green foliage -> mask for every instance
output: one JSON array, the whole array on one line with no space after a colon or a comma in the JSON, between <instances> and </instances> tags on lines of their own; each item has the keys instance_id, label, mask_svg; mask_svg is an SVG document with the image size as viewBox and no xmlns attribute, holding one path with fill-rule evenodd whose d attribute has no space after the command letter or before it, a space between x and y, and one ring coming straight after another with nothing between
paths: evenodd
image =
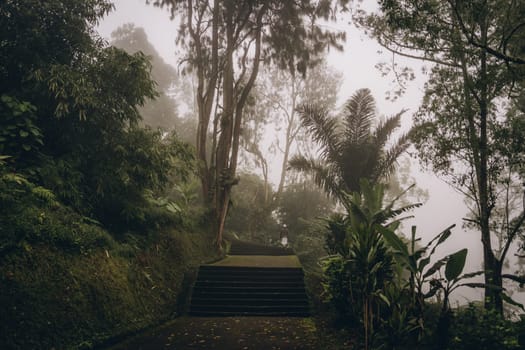
<instances>
[{"instance_id":1,"label":"green foliage","mask_svg":"<svg viewBox=\"0 0 525 350\"><path fill-rule=\"evenodd\" d=\"M163 322L184 311L184 290L201 262L215 259L209 236L201 233L160 232L154 237L129 236L110 247L95 248L80 254L46 245L38 244L27 250L2 252L0 262L0 306L4 322L0 322L0 349L73 349L99 347L109 339L126 335ZM86 223L86 229L100 229Z\"/></svg>"},{"instance_id":2,"label":"green foliage","mask_svg":"<svg viewBox=\"0 0 525 350\"><path fill-rule=\"evenodd\" d=\"M55 194L50 190L32 183L23 176L12 173L5 173L0 173L0 205L3 209L0 218L0 254L14 250L30 251L33 246L45 243L70 251L84 253L94 248L111 246L114 242L110 235L100 227L90 224L88 219L83 217L57 202Z\"/></svg>"},{"instance_id":3,"label":"green foliage","mask_svg":"<svg viewBox=\"0 0 525 350\"><path fill-rule=\"evenodd\" d=\"M362 180L360 186L362 192L344 196L342 201L347 212L346 217L335 217L335 222L329 223L328 228L334 229L333 236L339 238L336 247L343 254L325 259L324 268L326 280L325 287L328 299L337 310L354 321L358 320L364 331L364 345L367 349L374 344L375 329L381 326L382 305L391 303L385 295L385 291L394 281L394 260L393 253L388 248L384 240L382 232L397 227L400 219L395 219L399 214L419 205L413 205L399 209L393 209L395 201L383 207L384 185L372 185L367 180ZM344 244L340 246L341 234L343 226L345 230ZM402 317L398 312L397 316Z\"/></svg>"},{"instance_id":4,"label":"green foliage","mask_svg":"<svg viewBox=\"0 0 525 350\"><path fill-rule=\"evenodd\" d=\"M329 254L338 254L343 256L346 255L346 248L345 244L346 234L346 229L347 223L345 218L342 214L336 213L330 216L326 221L327 225L327 232L325 238L325 246Z\"/></svg>"},{"instance_id":5,"label":"green foliage","mask_svg":"<svg viewBox=\"0 0 525 350\"><path fill-rule=\"evenodd\" d=\"M523 94L525 71L525 53L521 44L525 35L525 28L522 20L525 7L523 2L501 0L486 2L397 0L379 2L379 11L366 14L360 11L357 19L381 44L394 53L432 63L421 107L414 117L416 131L413 140L422 161L464 194L470 208L470 222L480 233L483 244L487 307L494 307L503 313L502 268L510 247L524 224L522 207L516 203L521 200L522 168L518 146L513 153L507 151L513 148L510 137L520 135L512 120L512 114L505 111ZM489 284L498 284L499 290L489 289ZM493 243L495 237L499 242Z\"/></svg>"},{"instance_id":6,"label":"green foliage","mask_svg":"<svg viewBox=\"0 0 525 350\"><path fill-rule=\"evenodd\" d=\"M168 210L175 207L152 204L147 198L165 198L167 188L173 184L184 184L193 174L194 157L191 148L178 140L176 136L139 127L139 107L157 95L150 75L151 65L142 52L131 55L106 44L95 32L94 27L102 16L112 9L112 4L105 0L67 1L12 0L0 2L0 168L0 311L3 320L0 324L0 349L48 348L63 349L95 346L102 340L164 321L177 310L177 297L181 293L185 274L211 255L210 237L195 235L160 232L158 227L179 224L182 219ZM130 234L131 229L141 233Z\"/></svg>"},{"instance_id":7,"label":"green foliage","mask_svg":"<svg viewBox=\"0 0 525 350\"><path fill-rule=\"evenodd\" d=\"M19 162L23 162L27 163L30 159L30 155L35 153L43 144L43 139L40 129L35 125L36 119L36 107L30 103L25 101L21 101L9 95L4 94L0 96L0 130L0 154L8 154L12 156L11 161L15 160Z\"/></svg>"},{"instance_id":8,"label":"green foliage","mask_svg":"<svg viewBox=\"0 0 525 350\"><path fill-rule=\"evenodd\" d=\"M0 110L2 117L0 124L0 153L12 156L8 161L20 174L28 174L31 182L51 190L58 200L86 216L95 218L115 231L124 231L131 228L142 229L158 219L158 224L173 221L150 205L146 199L146 193L151 190L157 196L173 183L181 183L187 180L192 170L193 155L191 150L174 136L136 127L140 118L138 109L146 100L156 96L155 85L150 76L151 65L144 53L127 54L122 50L107 46L94 34L93 27L99 18L111 9L112 5L103 0L92 0L79 4L57 0L52 0L41 6L30 1L12 1L1 5L1 49L7 68L0 70L2 76ZM27 53L29 49L40 50L37 55Z\"/></svg>"},{"instance_id":9,"label":"green foliage","mask_svg":"<svg viewBox=\"0 0 525 350\"><path fill-rule=\"evenodd\" d=\"M394 281L385 286L383 290L383 298L386 307L382 309L380 324L374 344L379 349L383 347L387 349L416 349L421 348L418 342L418 335L421 330L421 325L417 317L414 316L414 310L409 307L411 301L411 297L407 289L400 287L398 283Z\"/></svg>"},{"instance_id":10,"label":"green foliage","mask_svg":"<svg viewBox=\"0 0 525 350\"><path fill-rule=\"evenodd\" d=\"M97 155L98 162L85 171L87 175L87 185L93 192L89 193L88 201L92 204L94 214L103 222L115 228L128 226L142 228L150 222L147 218L148 201L145 196L148 191L158 194L171 183L183 182L187 180L191 173L193 165L193 154L187 145L179 142L174 135L165 136L159 131L154 132L148 129L134 128L127 132L121 133L119 139L115 138L111 146L103 153Z\"/></svg>"},{"instance_id":11,"label":"green foliage","mask_svg":"<svg viewBox=\"0 0 525 350\"><path fill-rule=\"evenodd\" d=\"M494 310L487 310L470 303L467 307L458 309L452 321L450 339L450 349L459 350L475 349L486 350L499 349L506 350L522 348L518 341L518 325L506 319Z\"/></svg>"},{"instance_id":12,"label":"green foliage","mask_svg":"<svg viewBox=\"0 0 525 350\"><path fill-rule=\"evenodd\" d=\"M369 89L360 89L348 100L342 113L341 120L331 117L324 107L307 104L302 105L299 110L303 127L307 129L315 142L320 146L320 158L308 158L303 155L294 156L290 161L290 166L296 170L301 171L313 176L314 181L327 193L341 200L346 192L360 191L360 179L367 179L373 182L383 181L393 173L397 159L407 148L409 144L407 135L402 136L387 148L391 135L400 125L400 119L403 111L381 123L372 131L372 126L376 117L375 102Z\"/></svg>"},{"instance_id":13,"label":"green foliage","mask_svg":"<svg viewBox=\"0 0 525 350\"><path fill-rule=\"evenodd\" d=\"M231 205L226 225L226 229L232 231L245 238L262 242L267 244L272 238L277 239L270 234L277 231L277 223L271 214L273 209L271 199L273 193L270 187L265 184L263 180L256 175L252 174L241 174L239 183L232 191Z\"/></svg>"},{"instance_id":14,"label":"green foliage","mask_svg":"<svg viewBox=\"0 0 525 350\"><path fill-rule=\"evenodd\" d=\"M360 305L353 304L350 296L351 290L351 281L352 277L351 272L350 263L339 255L335 255L321 259L322 268L324 277L323 286L324 291L322 296L325 302L329 304L336 317L348 323L355 328L359 323Z\"/></svg>"},{"instance_id":15,"label":"green foliage","mask_svg":"<svg viewBox=\"0 0 525 350\"><path fill-rule=\"evenodd\" d=\"M441 311L438 317L438 321L434 329L435 334L431 338L437 339L437 344L442 347L446 347L452 316L449 298L453 291L462 286L477 288L487 287L482 283L475 283L465 282L470 278L481 275L483 271L463 274L467 253L467 248L461 249L431 263L431 259L439 245L445 242L451 235L451 229L456 225L452 225L434 237L426 246L417 248L416 244L420 239L416 237L416 228L412 227L411 239L407 244L390 230L383 230L383 237L393 251L397 261L403 269L400 274L400 284L396 287L408 296L405 301L404 309L408 312L411 317L410 322L417 324L418 338L422 339L428 326L424 323L428 320L425 316L427 308L427 300L432 300L438 295L442 302ZM406 270L409 274L407 279L404 274ZM444 266L444 273L440 272Z\"/></svg>"}]
</instances>

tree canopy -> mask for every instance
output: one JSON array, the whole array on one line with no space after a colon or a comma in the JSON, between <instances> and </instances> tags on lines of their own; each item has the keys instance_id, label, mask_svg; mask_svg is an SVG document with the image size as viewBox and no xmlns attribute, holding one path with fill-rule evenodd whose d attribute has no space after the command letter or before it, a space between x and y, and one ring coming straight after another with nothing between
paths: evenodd
<instances>
[{"instance_id":1,"label":"tree canopy","mask_svg":"<svg viewBox=\"0 0 525 350\"><path fill-rule=\"evenodd\" d=\"M512 134L515 125L510 121L505 105L515 96L521 94L525 65L523 43L525 28L523 20L525 9L523 2L509 1L422 1L405 0L401 1L380 1L380 12L376 14L360 14L359 22L368 28L381 45L395 54L427 61L433 64L429 80L425 87L425 95L422 106L416 116L417 132L414 137L421 158L435 170L446 177L459 190L463 193L471 204L471 217L469 222L479 229L483 247L485 280L486 284L502 287L502 269L507 252L524 220L523 210L509 210L513 192L522 190L516 187L517 169L514 155L499 153L500 146L508 142L503 136ZM507 298L499 289L486 287L486 306L502 311L502 298ZM505 237L502 249L494 249L492 238L499 230L500 237Z\"/></svg>"},{"instance_id":2,"label":"tree canopy","mask_svg":"<svg viewBox=\"0 0 525 350\"><path fill-rule=\"evenodd\" d=\"M100 18L113 8L111 3L104 0L77 2L54 0L43 3L36 1L6 1L0 7L0 54L4 63L0 69L0 109L3 113L0 129L5 130L0 139L0 153L9 157L5 165L55 193L61 201L83 214L97 219L117 230L124 229L128 224L144 222L144 213L140 208L147 207L146 191L158 191L169 182L172 170L184 176L190 168L174 161L178 159L191 160L189 149L174 138L165 138L159 133L139 128L140 115L138 107L157 95L155 84L150 76L151 65L146 56L139 52L131 55L107 44L95 34L94 27Z\"/></svg>"}]
</instances>

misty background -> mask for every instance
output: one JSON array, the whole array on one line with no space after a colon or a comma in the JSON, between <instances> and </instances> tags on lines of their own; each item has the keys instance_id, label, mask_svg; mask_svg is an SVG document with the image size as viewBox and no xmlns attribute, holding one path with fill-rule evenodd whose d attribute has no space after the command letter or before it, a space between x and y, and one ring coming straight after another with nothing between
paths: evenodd
<instances>
[{"instance_id":1,"label":"misty background","mask_svg":"<svg viewBox=\"0 0 525 350\"><path fill-rule=\"evenodd\" d=\"M352 24L349 15L340 19L336 24L331 23L327 26L346 31L346 41L343 52L331 51L327 57L328 64L343 74L343 82L337 97L337 109L359 88L369 88L376 100L379 115L390 116L404 109L408 110L403 116L402 129L407 130L412 124L412 114L417 111L423 95L423 86L427 78L425 71L429 67L418 61L395 57L399 67L408 66L414 71L414 79L405 84L403 94L397 97L394 92L401 87L392 72L388 73L380 67L382 63L391 63L392 54L384 51L376 42ZM417 225L417 234L424 244L448 226L455 224L452 238L442 245L436 255L436 259L465 247L469 248L465 272L482 270L482 247L479 233L464 227L464 219L469 211L462 196L443 180L436 177L433 173L422 168L411 149L406 157L410 162L410 174L419 188L429 193L423 206L410 213L415 217L404 222L404 234L408 237L412 225ZM132 23L136 28L143 27L148 39L165 63L171 66L181 75L183 66L179 60L175 43L178 24L170 19L170 11L145 4L144 0L115 0L115 8L98 26L99 34L109 42L113 40L112 33L120 27ZM193 102L190 94L177 94L174 98L179 117L190 118ZM454 302L465 303L469 300L481 300L483 289L462 288L452 295ZM269 177L274 188L279 180L282 156L278 151L269 163ZM513 273L519 270L515 249L509 255L507 270ZM525 293L515 292L512 296L519 302L525 302ZM191 88L191 77L186 75L185 86L178 86L174 88ZM184 132L176 131L184 139ZM241 170L247 166L241 162Z\"/></svg>"}]
</instances>

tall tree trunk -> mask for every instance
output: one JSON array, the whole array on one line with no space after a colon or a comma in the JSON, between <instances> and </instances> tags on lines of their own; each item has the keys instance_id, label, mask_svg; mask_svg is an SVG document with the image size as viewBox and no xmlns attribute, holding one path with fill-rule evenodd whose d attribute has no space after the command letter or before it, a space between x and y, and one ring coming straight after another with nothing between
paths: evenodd
<instances>
[{"instance_id":1,"label":"tall tree trunk","mask_svg":"<svg viewBox=\"0 0 525 350\"><path fill-rule=\"evenodd\" d=\"M480 53L480 70L479 74L480 86L480 91L478 100L480 111L480 115L479 126L480 130L479 145L479 176L480 218L481 233L482 239L484 257L485 279L485 283L502 289L501 268L492 248L491 238L490 219L492 209L489 196L490 194L488 172L488 137L487 132L489 112L488 105L489 98L488 86L487 57L486 49L482 49ZM501 295L501 291L487 286L485 289L485 307L494 309L501 313L503 312L503 307ZM487 46L488 27L487 16L485 12L480 21L481 42Z\"/></svg>"},{"instance_id":2,"label":"tall tree trunk","mask_svg":"<svg viewBox=\"0 0 525 350\"><path fill-rule=\"evenodd\" d=\"M202 197L205 204L209 204L211 174L209 174L207 156L207 141L208 129L214 101L219 67L218 53L219 45L218 39L219 17L219 6L214 6L212 24L211 61L211 69L209 75L206 73L208 69L206 62L199 60L196 67L197 85L198 122L196 140L196 148L197 158L199 162L198 167L201 184ZM193 4L193 0L187 0L187 24L190 35L194 43L197 57L203 57L204 51L198 29L201 23L194 24Z\"/></svg>"},{"instance_id":3,"label":"tall tree trunk","mask_svg":"<svg viewBox=\"0 0 525 350\"><path fill-rule=\"evenodd\" d=\"M290 152L291 145L293 142L297 133L294 129L295 125L295 114L297 97L296 92L296 83L294 67L292 66L290 72L292 79L292 89L291 93L292 99L292 107L290 112L287 118L288 123L286 131L286 135L285 146L283 154L283 158L280 179L277 192L275 197L277 202L279 203L282 194L284 190L284 186L288 169L288 164Z\"/></svg>"},{"instance_id":4,"label":"tall tree trunk","mask_svg":"<svg viewBox=\"0 0 525 350\"><path fill-rule=\"evenodd\" d=\"M476 77L472 76L467 67L469 58L461 48L457 52L462 52L460 58L463 77L463 82L465 105L464 113L466 114L469 146L472 151L472 158L471 163L475 172L475 186L478 197L477 217L481 235L483 251L484 281L486 285L484 292L485 296L484 300L485 308L492 308L501 312L503 311L501 291L492 287L502 287L501 268L499 268L499 262L493 251L491 239L490 219L492 210L490 199L490 190L488 168L488 134L489 102L487 60L487 53L485 49L479 49L479 70ZM488 34L487 17L485 13L479 21L481 41L486 43ZM476 101L479 109L478 119L475 118L475 109L472 105L472 101ZM457 43L461 43L459 32Z\"/></svg>"},{"instance_id":5,"label":"tall tree trunk","mask_svg":"<svg viewBox=\"0 0 525 350\"><path fill-rule=\"evenodd\" d=\"M224 57L223 84L223 107L220 119L220 134L217 146L216 155L215 179L216 183L215 190L217 194L215 206L216 226L216 242L219 247L222 243L224 226L230 199L230 190L233 179L233 175L230 168L229 159L232 143L233 124L234 112L234 73L233 69L234 33L231 4L227 3L224 13L224 23L226 30L226 49Z\"/></svg>"},{"instance_id":6,"label":"tall tree trunk","mask_svg":"<svg viewBox=\"0 0 525 350\"><path fill-rule=\"evenodd\" d=\"M218 146L217 153L218 188L219 192L216 211L218 213L217 218L217 230L216 241L219 246L222 243L224 227L231 195L232 186L238 181L235 179L238 157L243 110L258 73L260 63L262 30L262 18L267 8L265 4L259 11L257 18L257 26L255 30L255 50L252 68L249 79L240 92L235 90L235 84L233 72L233 50L234 46L233 25L231 15L225 15L227 46L223 82L223 119L221 119L221 133Z\"/></svg>"}]
</instances>

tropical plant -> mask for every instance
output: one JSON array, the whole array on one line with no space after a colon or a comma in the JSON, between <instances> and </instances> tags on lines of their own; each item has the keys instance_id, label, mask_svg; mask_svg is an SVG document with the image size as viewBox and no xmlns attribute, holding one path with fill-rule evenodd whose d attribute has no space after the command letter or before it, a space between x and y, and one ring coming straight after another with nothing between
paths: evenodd
<instances>
[{"instance_id":1,"label":"tropical plant","mask_svg":"<svg viewBox=\"0 0 525 350\"><path fill-rule=\"evenodd\" d=\"M376 118L376 110L375 101L369 89L359 89L346 103L340 120L330 116L325 108L309 104L302 105L299 109L302 125L306 128L320 148L320 158L295 155L290 161L291 168L313 175L314 181L329 194L341 200L345 197L344 192L360 191L360 179L365 178L372 182L384 181L394 172L397 158L409 147L408 134L404 134L394 142L391 139L392 134L400 125L400 121L404 110L380 123L373 129L373 125Z\"/></svg>"},{"instance_id":2,"label":"tropical plant","mask_svg":"<svg viewBox=\"0 0 525 350\"><path fill-rule=\"evenodd\" d=\"M294 67L284 69L274 66L265 65L259 74L256 85L252 91L254 103L246 106L245 119L243 127L242 144L245 151L250 154L256 166L260 167L266 181L268 173L268 163L271 157L282 157L279 180L274 196L274 200L279 202L287 184L290 180L288 175L289 169L288 164L290 156L295 149L303 147L306 140L305 130L301 127L297 106L307 101L328 108L332 108L336 105L337 95L342 83L342 74L334 69L328 66L325 60L320 58L321 62L310 69L304 74L297 74ZM268 138L268 129L272 130L273 138L267 149L261 141L264 138Z\"/></svg>"},{"instance_id":3,"label":"tropical plant","mask_svg":"<svg viewBox=\"0 0 525 350\"><path fill-rule=\"evenodd\" d=\"M382 232L386 230L395 230L403 218L397 218L403 213L420 205L420 203L406 206L398 209L393 209L397 198L385 206L383 204L385 185L379 184L372 185L368 180L362 179L360 185L361 192L355 192L351 195L347 194L341 197L347 215L342 223L339 217L337 222L329 227L335 227L339 234L343 222L346 230L344 246L338 249L344 254L330 257L326 259L325 270L339 281L327 281L327 292L329 296L336 296L360 322L363 326L365 350L369 348L373 342L374 334L374 328L380 325L380 307L386 300L383 289L394 280L394 260L392 252L385 243ZM329 290L337 286L342 290Z\"/></svg>"},{"instance_id":4,"label":"tropical plant","mask_svg":"<svg viewBox=\"0 0 525 350\"><path fill-rule=\"evenodd\" d=\"M419 329L420 339L425 330L425 324L426 300L433 298L439 293L442 304L435 334L436 341L441 348L446 348L449 335L449 328L452 321L452 313L450 307L450 296L452 292L461 287L482 288L488 287L483 283L467 282L466 280L483 274L483 271L468 273L463 273L468 250L464 248L443 257L430 264L436 249L452 235L451 229L456 225L451 225L434 237L426 246L418 248L415 244L421 239L416 237L416 227L412 226L411 240L407 243L396 235L393 231L386 229L381 230L383 237L393 251L397 262L401 265L404 271L408 271L409 275L401 289L407 289L410 296L405 308L411 311ZM487 286L491 288L499 288L496 286Z\"/></svg>"},{"instance_id":5,"label":"tropical plant","mask_svg":"<svg viewBox=\"0 0 525 350\"><path fill-rule=\"evenodd\" d=\"M505 113L513 98L523 93L525 54L522 43L525 36L523 21L525 1L437 1L399 0L379 2L379 10L372 13L359 12L357 20L392 54L429 62L433 64L421 106L414 119L418 131L413 140L422 161L464 195L470 209L470 224L478 230L483 247L483 266L485 284L502 287L507 275L503 270L509 250L525 223L523 207L511 204L516 193L521 198L522 169L519 152L501 152L502 145L513 143L505 135L515 134L516 126ZM501 291L487 288L485 292L485 306L503 312L503 301L507 299Z\"/></svg>"}]
</instances>

